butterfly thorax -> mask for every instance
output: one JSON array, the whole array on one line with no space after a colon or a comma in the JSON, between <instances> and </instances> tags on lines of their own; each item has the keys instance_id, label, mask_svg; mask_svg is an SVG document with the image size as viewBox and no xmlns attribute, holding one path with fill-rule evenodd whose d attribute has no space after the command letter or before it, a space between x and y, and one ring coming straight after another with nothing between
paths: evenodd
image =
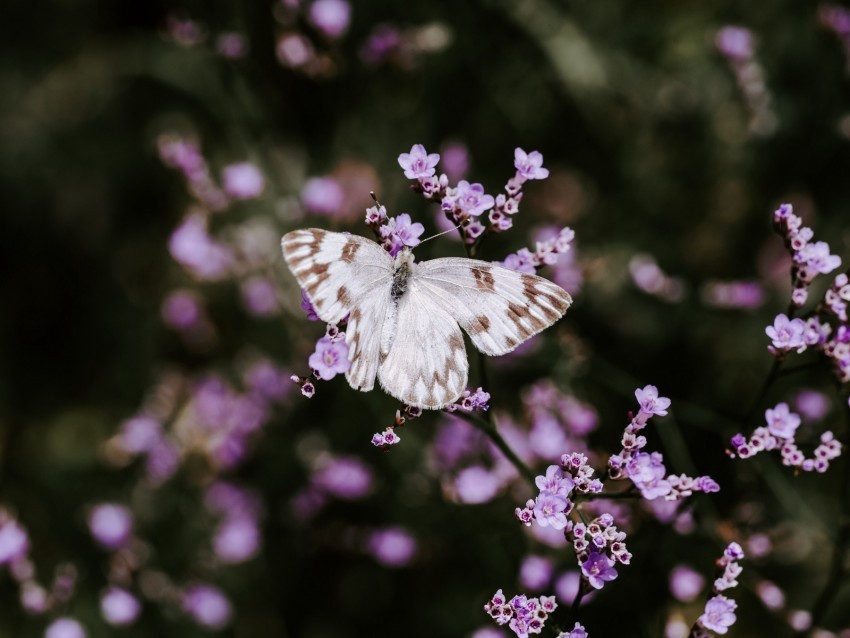
<instances>
[{"instance_id":1,"label":"butterfly thorax","mask_svg":"<svg viewBox=\"0 0 850 638\"><path fill-rule=\"evenodd\" d=\"M413 254L410 248L404 247L396 256L394 262L393 280L391 288L391 297L393 301L397 301L406 292L410 276L413 272L414 264Z\"/></svg>"}]
</instances>

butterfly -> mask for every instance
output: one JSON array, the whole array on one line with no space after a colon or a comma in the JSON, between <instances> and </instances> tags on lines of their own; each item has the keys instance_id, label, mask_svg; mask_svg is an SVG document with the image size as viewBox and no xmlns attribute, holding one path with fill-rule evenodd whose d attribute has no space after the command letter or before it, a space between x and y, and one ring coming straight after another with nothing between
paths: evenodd
<instances>
[{"instance_id":1,"label":"butterfly","mask_svg":"<svg viewBox=\"0 0 850 638\"><path fill-rule=\"evenodd\" d=\"M487 262L465 258L441 258L415 263L410 248L403 248L394 258L375 242L359 236L317 229L289 231L282 239L282 250L286 263L313 306L317 317L333 325L348 316L346 336L351 364L345 376L352 387L365 392L373 389L376 377L386 392L409 406L438 410L456 401L467 386L468 364L461 327L466 331L475 347L487 355L504 355L558 320L572 303L570 295L559 286L539 276L513 271Z\"/></svg>"}]
</instances>

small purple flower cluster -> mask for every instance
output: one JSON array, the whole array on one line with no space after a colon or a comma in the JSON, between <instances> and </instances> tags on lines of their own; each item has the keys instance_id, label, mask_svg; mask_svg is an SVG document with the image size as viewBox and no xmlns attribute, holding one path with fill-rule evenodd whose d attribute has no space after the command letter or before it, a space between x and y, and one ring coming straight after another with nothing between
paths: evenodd
<instances>
[{"instance_id":1,"label":"small purple flower cluster","mask_svg":"<svg viewBox=\"0 0 850 638\"><path fill-rule=\"evenodd\" d=\"M765 302L765 293L763 285L757 281L728 281L712 280L706 282L701 289L701 299L706 306L727 309L751 309L760 307Z\"/></svg>"},{"instance_id":2,"label":"small purple flower cluster","mask_svg":"<svg viewBox=\"0 0 850 638\"><path fill-rule=\"evenodd\" d=\"M588 463L588 458L582 453L562 454L560 465L552 465L548 467L545 476L536 476L535 483L540 491L536 498L528 500L525 507L515 509L516 518L525 525L529 527L534 520L542 527L550 527L567 532L571 529L571 522L566 519L574 508L574 503L570 498L574 491L583 494L602 492L603 485L600 480L593 477L594 470Z\"/></svg>"},{"instance_id":3,"label":"small purple flower cluster","mask_svg":"<svg viewBox=\"0 0 850 638\"><path fill-rule=\"evenodd\" d=\"M479 386L474 392L468 389L464 390L460 397L456 402L445 407L444 409L449 412L459 411L469 413L478 410L485 411L489 409L490 394L486 392Z\"/></svg>"},{"instance_id":4,"label":"small purple flower cluster","mask_svg":"<svg viewBox=\"0 0 850 638\"><path fill-rule=\"evenodd\" d=\"M446 174L436 175L436 168L441 156L436 153L428 153L423 145L415 144L409 152L400 154L398 161L408 179L417 180L414 189L430 201L440 201L443 212L453 225L458 226L466 244L475 244L485 232L502 232L512 227L512 216L518 212L522 194L522 186L527 180L544 179L549 176L549 171L542 167L543 157L537 150L527 153L519 148L515 149L515 175L506 183L505 192L495 197L486 193L483 185L462 180L452 187ZM484 213L488 213L489 225L485 226L479 219Z\"/></svg>"},{"instance_id":5,"label":"small purple flower cluster","mask_svg":"<svg viewBox=\"0 0 850 638\"><path fill-rule=\"evenodd\" d=\"M568 227L564 227L559 232L557 236L545 241L538 241L534 251L524 248L507 256L503 262L494 262L508 269L531 274L535 274L537 269L545 265L555 265L558 261L559 255L567 253L571 248L575 235L574 231Z\"/></svg>"},{"instance_id":6,"label":"small purple flower cluster","mask_svg":"<svg viewBox=\"0 0 850 638\"><path fill-rule=\"evenodd\" d=\"M618 574L614 566L618 563L628 565L632 557L625 544L626 533L617 529L613 517L609 514L602 514L586 525L582 523L576 523L572 529L573 546L576 552L578 562L584 578L590 586L596 589L601 589L605 583L616 579Z\"/></svg>"},{"instance_id":7,"label":"small purple flower cluster","mask_svg":"<svg viewBox=\"0 0 850 638\"><path fill-rule=\"evenodd\" d=\"M374 481L371 468L358 458L353 456L334 455L323 450L310 460L310 481L291 499L291 507L294 515L300 520L304 521L314 517L332 499L347 501L356 501L367 497L372 491Z\"/></svg>"},{"instance_id":8,"label":"small purple flower cluster","mask_svg":"<svg viewBox=\"0 0 850 638\"><path fill-rule=\"evenodd\" d=\"M808 296L808 287L818 274L829 274L841 265L840 257L830 254L830 246L824 241L812 242L814 234L811 228L803 226L801 218L794 214L792 204L781 204L774 213L773 225L776 232L782 236L793 261L792 274L793 290L791 300L793 307L800 308L806 303Z\"/></svg>"},{"instance_id":9,"label":"small purple flower cluster","mask_svg":"<svg viewBox=\"0 0 850 638\"><path fill-rule=\"evenodd\" d=\"M850 10L839 5L831 4L821 4L818 10L818 19L822 26L831 31L841 40L847 62L848 73L850 70Z\"/></svg>"},{"instance_id":10,"label":"small purple flower cluster","mask_svg":"<svg viewBox=\"0 0 850 638\"><path fill-rule=\"evenodd\" d=\"M577 622L576 622L572 630L559 633L558 638L588 638L589 635L584 626Z\"/></svg>"},{"instance_id":11,"label":"small purple flower cluster","mask_svg":"<svg viewBox=\"0 0 850 638\"><path fill-rule=\"evenodd\" d=\"M647 294L670 303L680 302L686 295L686 286L684 280L678 277L670 276L662 270L653 256L645 253L640 253L633 256L629 263L629 272L633 283L638 289Z\"/></svg>"},{"instance_id":12,"label":"small purple flower cluster","mask_svg":"<svg viewBox=\"0 0 850 638\"><path fill-rule=\"evenodd\" d=\"M715 44L718 50L727 60L750 111L750 120L749 127L752 133L765 137L774 133L777 127L777 118L771 106L772 97L766 83L764 70L754 56L755 43L753 33L748 29L736 26L725 26L718 31L715 38Z\"/></svg>"},{"instance_id":13,"label":"small purple flower cluster","mask_svg":"<svg viewBox=\"0 0 850 638\"><path fill-rule=\"evenodd\" d=\"M643 497L650 500L663 496L665 500L672 501L687 497L696 492L710 493L719 491L719 485L708 476L693 478L686 475L668 475L662 454L658 452L647 453L641 451L647 444L646 438L639 433L654 415L665 416L671 403L670 399L659 396L656 386L648 385L634 392L640 407L637 415L632 418L623 435L621 452L610 457L608 461L609 475L611 479L629 478L640 491Z\"/></svg>"},{"instance_id":14,"label":"small purple flower cluster","mask_svg":"<svg viewBox=\"0 0 850 638\"><path fill-rule=\"evenodd\" d=\"M334 326L329 324L326 334L317 341L315 351L309 356L308 363L316 379L327 380L333 379L336 375L346 373L350 366L349 349L345 339L345 332L340 331Z\"/></svg>"},{"instance_id":15,"label":"small purple flower cluster","mask_svg":"<svg viewBox=\"0 0 850 638\"><path fill-rule=\"evenodd\" d=\"M428 25L403 28L391 24L382 23L375 26L359 51L359 57L365 63L372 66L390 65L408 71L414 69L425 55L442 51L449 43L448 32L443 25L436 23Z\"/></svg>"},{"instance_id":16,"label":"small purple flower cluster","mask_svg":"<svg viewBox=\"0 0 850 638\"><path fill-rule=\"evenodd\" d=\"M819 445L815 448L812 458L807 458L799 448L795 440L796 432L801 422L801 418L797 413L791 412L787 403L782 402L765 412L766 426L757 427L748 440L742 433L735 434L730 441L732 448L729 452L731 457L749 458L763 451L780 450L783 464L807 472L815 471L821 473L828 469L831 461L842 454L842 445L831 431L826 431L821 435Z\"/></svg>"},{"instance_id":17,"label":"small purple flower cluster","mask_svg":"<svg viewBox=\"0 0 850 638\"><path fill-rule=\"evenodd\" d=\"M703 614L698 619L691 633L692 638L706 638L712 635L708 632L714 632L718 634L726 634L728 630L736 621L735 611L738 604L733 600L720 593L738 585L737 578L743 570L737 561L741 560L745 555L739 543L732 542L726 548L723 555L717 562L717 566L723 572L714 582L713 595L706 603Z\"/></svg>"},{"instance_id":18,"label":"small purple flower cluster","mask_svg":"<svg viewBox=\"0 0 850 638\"><path fill-rule=\"evenodd\" d=\"M509 602L500 588L485 605L483 610L501 626L507 624L518 638L526 638L531 634L540 634L549 615L554 612L557 607L554 596L545 596L529 598L525 594L514 596Z\"/></svg>"}]
</instances>

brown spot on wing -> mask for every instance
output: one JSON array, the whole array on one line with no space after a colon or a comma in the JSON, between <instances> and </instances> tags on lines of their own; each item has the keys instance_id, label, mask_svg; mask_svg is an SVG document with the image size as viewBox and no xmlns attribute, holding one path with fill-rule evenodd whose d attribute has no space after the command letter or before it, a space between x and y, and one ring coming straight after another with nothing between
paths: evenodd
<instances>
[{"instance_id":1,"label":"brown spot on wing","mask_svg":"<svg viewBox=\"0 0 850 638\"><path fill-rule=\"evenodd\" d=\"M468 329L469 335L477 335L487 331L490 327L490 319L485 315L478 315L473 320Z\"/></svg>"},{"instance_id":2,"label":"brown spot on wing","mask_svg":"<svg viewBox=\"0 0 850 638\"><path fill-rule=\"evenodd\" d=\"M473 267L472 272L475 280L476 288L483 290L494 291L495 287L495 279L490 269L485 267Z\"/></svg>"},{"instance_id":3,"label":"brown spot on wing","mask_svg":"<svg viewBox=\"0 0 850 638\"><path fill-rule=\"evenodd\" d=\"M345 286L340 286L337 292L337 299L345 308L350 307L351 303L349 292Z\"/></svg>"},{"instance_id":4,"label":"brown spot on wing","mask_svg":"<svg viewBox=\"0 0 850 638\"><path fill-rule=\"evenodd\" d=\"M354 259L356 253L360 247L360 244L352 240L348 240L343 247L341 254L341 260L347 263L352 263Z\"/></svg>"}]
</instances>

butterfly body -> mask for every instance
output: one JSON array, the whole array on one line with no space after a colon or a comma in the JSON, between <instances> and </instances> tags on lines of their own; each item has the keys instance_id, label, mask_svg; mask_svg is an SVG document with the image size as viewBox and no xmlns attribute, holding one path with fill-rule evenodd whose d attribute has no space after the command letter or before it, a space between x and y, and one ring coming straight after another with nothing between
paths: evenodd
<instances>
[{"instance_id":1,"label":"butterfly body","mask_svg":"<svg viewBox=\"0 0 850 638\"><path fill-rule=\"evenodd\" d=\"M416 263L409 248L402 249L394 258L373 241L357 236L315 229L291 231L281 239L284 258L322 321L337 323L349 315L346 337L351 365L345 376L352 387L364 391L372 390L376 378L389 394L411 406L437 410L457 400L467 385L468 365L461 326L478 349L489 355L503 355L559 319L571 303L570 295L558 286L538 276L509 270L486 262L462 258L445 258Z\"/></svg>"}]
</instances>

